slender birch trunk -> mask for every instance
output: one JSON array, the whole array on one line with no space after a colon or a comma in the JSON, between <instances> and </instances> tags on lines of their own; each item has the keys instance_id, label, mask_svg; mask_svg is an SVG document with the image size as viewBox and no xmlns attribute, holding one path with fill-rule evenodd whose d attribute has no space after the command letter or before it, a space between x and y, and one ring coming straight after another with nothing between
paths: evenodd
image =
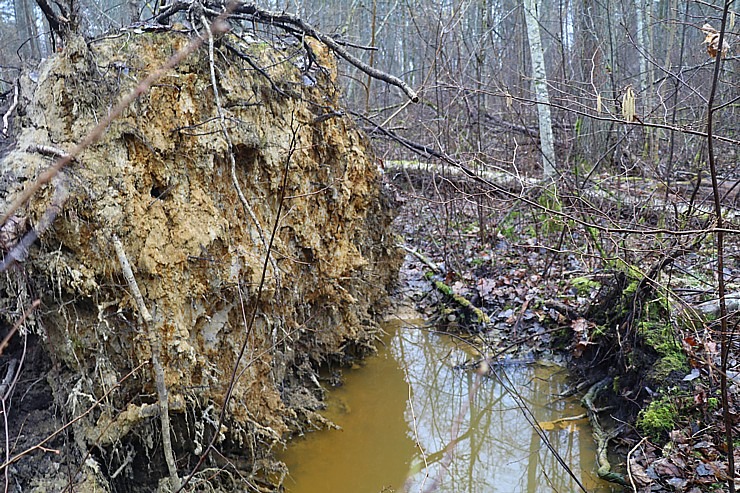
<instances>
[{"instance_id":1,"label":"slender birch trunk","mask_svg":"<svg viewBox=\"0 0 740 493\"><path fill-rule=\"evenodd\" d=\"M536 0L523 0L526 26L532 63L532 69L533 85L537 103L540 138L543 161L543 178L548 179L553 179L556 173L554 143L547 85L547 77L539 26Z\"/></svg>"}]
</instances>

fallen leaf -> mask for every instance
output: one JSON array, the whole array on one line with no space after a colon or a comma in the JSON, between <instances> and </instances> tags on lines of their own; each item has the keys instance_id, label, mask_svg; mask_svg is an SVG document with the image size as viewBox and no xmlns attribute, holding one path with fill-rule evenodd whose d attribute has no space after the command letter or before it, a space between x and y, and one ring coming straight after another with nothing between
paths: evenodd
<instances>
[{"instance_id":1,"label":"fallen leaf","mask_svg":"<svg viewBox=\"0 0 740 493\"><path fill-rule=\"evenodd\" d=\"M652 485L653 481L647 474L645 470L642 466L638 464L634 458L630 459L630 464L629 469L630 475L637 485L642 486L647 486Z\"/></svg>"},{"instance_id":2,"label":"fallen leaf","mask_svg":"<svg viewBox=\"0 0 740 493\"><path fill-rule=\"evenodd\" d=\"M667 477L665 476L674 477L682 477L683 475L682 471L678 467L664 458L657 461L653 464L655 472L660 476Z\"/></svg>"},{"instance_id":3,"label":"fallen leaf","mask_svg":"<svg viewBox=\"0 0 740 493\"><path fill-rule=\"evenodd\" d=\"M699 344L694 337L690 336L683 338L683 342L687 345L691 347L695 347Z\"/></svg>"},{"instance_id":4,"label":"fallen leaf","mask_svg":"<svg viewBox=\"0 0 740 493\"><path fill-rule=\"evenodd\" d=\"M584 318L579 318L571 323L571 327L575 333L583 335L587 333L588 327L588 321Z\"/></svg>"}]
</instances>

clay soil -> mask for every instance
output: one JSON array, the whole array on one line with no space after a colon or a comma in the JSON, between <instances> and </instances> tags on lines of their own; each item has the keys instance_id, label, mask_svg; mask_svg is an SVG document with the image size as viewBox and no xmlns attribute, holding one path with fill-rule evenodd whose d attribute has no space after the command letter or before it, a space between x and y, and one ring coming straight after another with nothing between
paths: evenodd
<instances>
[{"instance_id":1,"label":"clay soil","mask_svg":"<svg viewBox=\"0 0 740 493\"><path fill-rule=\"evenodd\" d=\"M159 359L168 402L175 466L181 479L193 473L188 489L194 491L270 490L283 473L271 458L271 449L297 432L321 426L322 388L316 382L321 365L347 364L373 350L379 329L376 323L402 260L389 228L394 214L394 200L383 191L379 170L363 135L338 110L335 62L322 45L313 46L311 64L302 45L273 46L226 36L219 42L213 59L201 48L158 81L107 128L103 136L18 210L0 233L7 269L0 282L3 335L30 312L1 354L6 491L169 491L159 406L161 396L152 360ZM2 211L59 155L72 148L137 83L190 41L178 32L126 32L88 42L72 38L62 52L45 61L33 78L24 75L13 150L2 161L0 180ZM146 324L125 274L116 242L121 246L152 319ZM41 238L29 246L25 242L34 227ZM216 107L212 72L216 78L221 108Z\"/></svg>"}]
</instances>

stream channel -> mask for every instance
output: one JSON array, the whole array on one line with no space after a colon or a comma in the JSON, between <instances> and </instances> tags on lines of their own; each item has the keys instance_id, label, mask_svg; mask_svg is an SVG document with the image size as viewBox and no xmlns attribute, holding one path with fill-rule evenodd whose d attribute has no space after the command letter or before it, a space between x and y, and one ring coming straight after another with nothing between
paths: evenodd
<instances>
[{"instance_id":1,"label":"stream channel","mask_svg":"<svg viewBox=\"0 0 740 493\"><path fill-rule=\"evenodd\" d=\"M351 491L355 493L406 492L410 493L573 492L582 491L547 448L518 405L524 402L541 426L547 438L589 492L602 493L622 490L596 478L595 446L587 418L565 421L556 420L582 415L585 411L576 397L563 399L557 396L566 390L567 371L553 364L515 363L495 367L491 375L486 377L455 367L472 358L462 345L449 338L421 328L422 320L389 322L384 326L390 337L377 355L366 359L361 367L344 372L344 385L330 391L325 416L339 426L342 430L322 430L293 440L280 457L291 471L285 482L286 493L333 493ZM516 397L509 391L513 386L520 397Z\"/></svg>"}]
</instances>

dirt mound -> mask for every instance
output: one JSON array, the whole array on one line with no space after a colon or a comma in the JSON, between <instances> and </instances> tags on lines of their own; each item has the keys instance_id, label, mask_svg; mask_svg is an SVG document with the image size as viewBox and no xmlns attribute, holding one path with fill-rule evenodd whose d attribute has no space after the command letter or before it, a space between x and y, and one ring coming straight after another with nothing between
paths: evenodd
<instances>
[{"instance_id":1,"label":"dirt mound","mask_svg":"<svg viewBox=\"0 0 740 493\"><path fill-rule=\"evenodd\" d=\"M167 472L163 458L156 389L151 364L153 348L160 350L173 427L173 446L181 476L187 473L216 431L222 457L209 459L205 465L227 468L212 484L232 480L247 471L253 482L269 448L312 418L321 391L312 382L319 362L347 359L371 349L377 329L373 319L396 275L400 261L388 230L392 215L389 200L382 195L378 170L364 138L338 109L334 63L320 44L311 47L315 60L296 59L297 50L228 36L215 47L214 68L223 115L216 108L208 50L199 50L143 94L107 132L13 218L2 232L14 238L53 209L60 209L52 227L0 281L2 316L11 327L34 299L41 298L41 308L26 322L23 332L37 334L52 364L41 364L55 401L47 409L60 424L87 413L66 429L59 458L38 449L16 460L13 467L22 491L74 484L115 491L150 491ZM50 165L49 155L72 148L142 78L190 41L182 34L126 32L87 44L79 39L41 66L36 79L24 78L18 147L1 162L0 191L7 207L22 187ZM153 321L144 325L114 246L120 240ZM238 357L244 344L225 427L214 430ZM56 464L56 477L30 479L22 474L42 459ZM10 410L10 442L14 442L22 419ZM2 358L18 358L24 349L19 337ZM276 235L267 255L271 232L277 221ZM3 241L6 252L16 240ZM263 263L267 272L260 290Z\"/></svg>"}]
</instances>

